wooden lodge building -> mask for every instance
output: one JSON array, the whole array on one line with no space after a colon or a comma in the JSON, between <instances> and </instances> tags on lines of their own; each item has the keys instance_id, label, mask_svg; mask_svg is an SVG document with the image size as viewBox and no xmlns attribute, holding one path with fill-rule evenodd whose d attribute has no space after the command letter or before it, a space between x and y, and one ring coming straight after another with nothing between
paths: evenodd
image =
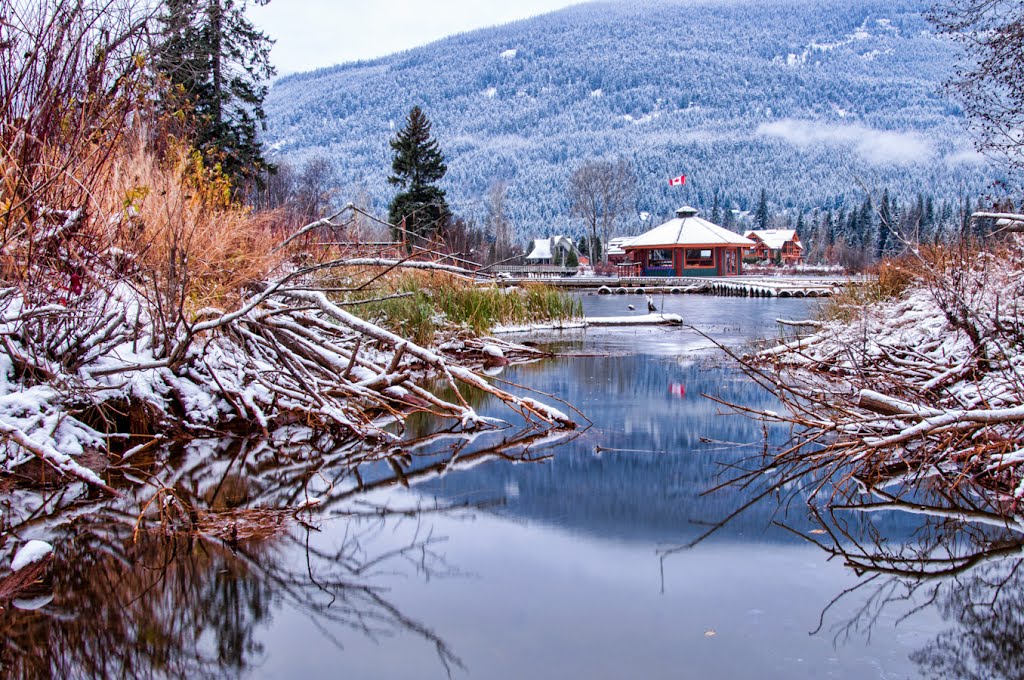
<instances>
[{"instance_id":1,"label":"wooden lodge building","mask_svg":"<svg viewBox=\"0 0 1024 680\"><path fill-rule=\"evenodd\" d=\"M633 276L698 277L733 276L742 274L742 258L745 251L755 245L753 241L699 217L696 209L687 206L677 210L675 218L621 245L626 254L625 261L619 264L620 273Z\"/></svg>"},{"instance_id":2,"label":"wooden lodge building","mask_svg":"<svg viewBox=\"0 0 1024 680\"><path fill-rule=\"evenodd\" d=\"M767 261L777 260L785 265L791 265L802 264L804 257L804 248L796 231L789 229L771 229L767 230L756 230L747 232L744 236L756 244L746 252L744 256L753 257Z\"/></svg>"}]
</instances>

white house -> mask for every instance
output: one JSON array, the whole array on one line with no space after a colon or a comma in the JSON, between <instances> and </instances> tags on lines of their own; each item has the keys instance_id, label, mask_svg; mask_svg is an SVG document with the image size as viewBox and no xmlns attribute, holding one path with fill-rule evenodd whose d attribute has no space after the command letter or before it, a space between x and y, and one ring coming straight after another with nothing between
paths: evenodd
<instances>
[{"instance_id":1,"label":"white house","mask_svg":"<svg viewBox=\"0 0 1024 680\"><path fill-rule=\"evenodd\" d=\"M569 253L575 253L578 259L579 254L570 237L558 235L543 239L532 240L528 253L525 258L528 264L535 265L562 265L569 259Z\"/></svg>"}]
</instances>

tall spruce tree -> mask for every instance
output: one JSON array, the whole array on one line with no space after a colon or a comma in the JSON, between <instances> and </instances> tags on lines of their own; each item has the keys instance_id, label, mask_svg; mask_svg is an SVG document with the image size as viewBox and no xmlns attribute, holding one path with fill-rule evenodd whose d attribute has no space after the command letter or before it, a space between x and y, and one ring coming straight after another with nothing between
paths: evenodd
<instances>
[{"instance_id":1,"label":"tall spruce tree","mask_svg":"<svg viewBox=\"0 0 1024 680\"><path fill-rule=\"evenodd\" d=\"M867 196L862 204L859 212L856 218L855 225L858 240L858 244L863 250L863 254L865 257L865 262L869 261L872 247L875 243L875 231L873 205L870 196Z\"/></svg>"},{"instance_id":2,"label":"tall spruce tree","mask_svg":"<svg viewBox=\"0 0 1024 680\"><path fill-rule=\"evenodd\" d=\"M434 184L443 178L447 170L444 157L437 142L431 135L431 123L419 107L414 105L407 117L405 125L390 142L394 155L389 183L401 187L402 191L395 196L389 207L389 221L398 228L404 220L406 232L423 237L436 233L443 233L451 217L451 212L446 201L445 192Z\"/></svg>"},{"instance_id":3,"label":"tall spruce tree","mask_svg":"<svg viewBox=\"0 0 1024 680\"><path fill-rule=\"evenodd\" d=\"M888 255L889 242L893 225L892 218L892 214L888 189L887 188L884 192L879 210L879 225L876 255L876 259L880 259Z\"/></svg>"},{"instance_id":4,"label":"tall spruce tree","mask_svg":"<svg viewBox=\"0 0 1024 680\"><path fill-rule=\"evenodd\" d=\"M167 112L189 112L195 145L209 162L218 164L223 172L233 180L237 190L250 181L261 182L261 176L271 167L263 154L258 134L266 119L263 103L268 91L267 81L276 73L269 56L273 41L254 27L245 14L247 0L165 0L163 12L159 17L160 36L155 55L155 69L167 80L162 103ZM253 0L259 5L266 5L270 0Z\"/></svg>"},{"instance_id":5,"label":"tall spruce tree","mask_svg":"<svg viewBox=\"0 0 1024 680\"><path fill-rule=\"evenodd\" d=\"M713 195L713 204L710 219L712 223L717 225L721 223L722 215L720 201L719 190L715 188Z\"/></svg>"},{"instance_id":6,"label":"tall spruce tree","mask_svg":"<svg viewBox=\"0 0 1024 680\"><path fill-rule=\"evenodd\" d=\"M769 216L766 194L766 190L762 189L760 194L758 206L755 215L755 223L760 231L768 228Z\"/></svg>"}]
</instances>

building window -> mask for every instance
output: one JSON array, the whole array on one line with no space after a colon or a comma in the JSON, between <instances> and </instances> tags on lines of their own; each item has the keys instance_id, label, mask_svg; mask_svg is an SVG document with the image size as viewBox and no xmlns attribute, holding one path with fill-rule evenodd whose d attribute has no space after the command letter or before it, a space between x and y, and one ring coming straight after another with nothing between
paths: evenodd
<instances>
[{"instance_id":1,"label":"building window","mask_svg":"<svg viewBox=\"0 0 1024 680\"><path fill-rule=\"evenodd\" d=\"M684 252L684 267L689 268L713 268L715 263L712 249L686 249Z\"/></svg>"},{"instance_id":2,"label":"building window","mask_svg":"<svg viewBox=\"0 0 1024 680\"><path fill-rule=\"evenodd\" d=\"M673 265L671 250L665 249L657 249L649 251L648 259L648 267L672 267Z\"/></svg>"}]
</instances>

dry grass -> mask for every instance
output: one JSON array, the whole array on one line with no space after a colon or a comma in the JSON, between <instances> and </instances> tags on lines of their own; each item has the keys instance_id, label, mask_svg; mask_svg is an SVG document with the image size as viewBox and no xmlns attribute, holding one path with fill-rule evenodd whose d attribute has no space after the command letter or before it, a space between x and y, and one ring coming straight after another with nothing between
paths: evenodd
<instances>
[{"instance_id":1,"label":"dry grass","mask_svg":"<svg viewBox=\"0 0 1024 680\"><path fill-rule=\"evenodd\" d=\"M905 257L897 259L886 259L876 265L868 272L873 278L863 285L855 285L847 286L829 300L822 310L821 315L824 320L838 320L848 322L858 317L862 309L878 303L897 299L916 281L921 280L927 270L926 265L916 258Z\"/></svg>"},{"instance_id":2,"label":"dry grass","mask_svg":"<svg viewBox=\"0 0 1024 680\"><path fill-rule=\"evenodd\" d=\"M164 287L179 287L185 310L192 312L207 307L229 307L235 304L246 285L264 279L281 264L282 254L271 254L277 239L272 228L274 213L257 213L229 201L230 187L217 171L204 167L198 154L181 147L172 150L166 158L161 160L137 143L128 152L119 157L113 168L113 180L100 200L104 212L116 216L110 239L116 246L134 255L135 262L151 282Z\"/></svg>"},{"instance_id":3,"label":"dry grass","mask_svg":"<svg viewBox=\"0 0 1024 680\"><path fill-rule=\"evenodd\" d=\"M17 156L0 145L0 213L5 229L0 255L0 275L6 284L17 286L43 299L62 297L72 278L81 279L85 289L105 287L112 278L131 276L139 286L163 297L166 308L192 312L205 307L232 307L246 284L266 278L280 263L283 256L271 253L277 238L272 229L275 213L256 213L229 200L230 186L217 170L204 167L198 154L180 144L170 147L161 159L138 138L121 138L113 150L86 149L69 160L65 149L41 149L39 155L62 169L46 182L27 185ZM80 218L55 238L48 237L67 220L67 211L80 211Z\"/></svg>"},{"instance_id":4,"label":"dry grass","mask_svg":"<svg viewBox=\"0 0 1024 680\"><path fill-rule=\"evenodd\" d=\"M498 324L521 324L573 319L583 316L580 302L571 295L548 286L533 286L523 289L506 290L494 286L481 287L458 276L442 272L423 272L404 270L390 272L374 282L373 287L348 295L349 302L401 294L405 296L357 306L353 312L421 344L433 344L439 331L454 327L468 329L478 334L485 334ZM352 272L351 280L367 280L367 273Z\"/></svg>"}]
</instances>

